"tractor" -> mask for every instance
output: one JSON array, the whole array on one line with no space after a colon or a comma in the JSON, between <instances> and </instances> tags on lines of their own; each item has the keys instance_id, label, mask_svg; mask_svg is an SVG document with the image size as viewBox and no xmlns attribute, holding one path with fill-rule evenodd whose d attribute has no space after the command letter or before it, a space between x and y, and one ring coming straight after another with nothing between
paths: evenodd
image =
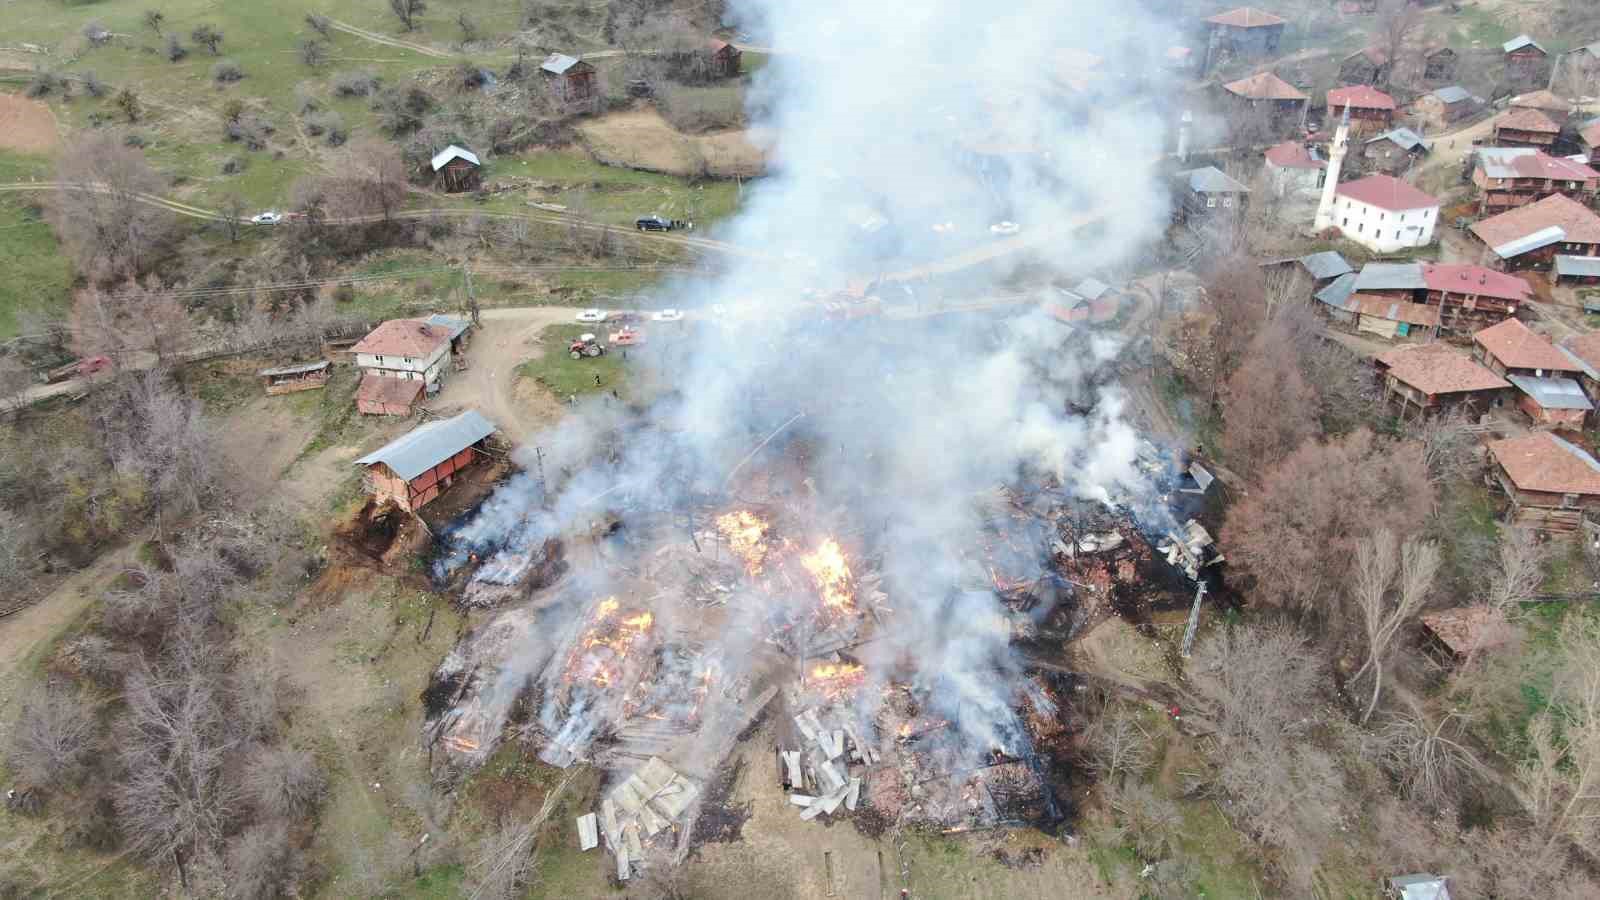
<instances>
[{"instance_id":1,"label":"tractor","mask_svg":"<svg viewBox=\"0 0 1600 900\"><path fill-rule=\"evenodd\" d=\"M570 344L569 351L572 359L577 360L584 357L595 358L606 353L606 347L598 342L596 335L591 333L585 333Z\"/></svg>"}]
</instances>

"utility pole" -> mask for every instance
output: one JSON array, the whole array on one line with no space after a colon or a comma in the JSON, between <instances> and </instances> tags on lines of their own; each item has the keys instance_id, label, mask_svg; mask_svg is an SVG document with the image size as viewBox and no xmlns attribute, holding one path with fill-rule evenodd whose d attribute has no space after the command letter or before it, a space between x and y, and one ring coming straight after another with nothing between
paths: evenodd
<instances>
[{"instance_id":1,"label":"utility pole","mask_svg":"<svg viewBox=\"0 0 1600 900\"><path fill-rule=\"evenodd\" d=\"M547 510L550 508L550 502L542 457L542 449L535 445L537 477L541 496L541 507Z\"/></svg>"},{"instance_id":2,"label":"utility pole","mask_svg":"<svg viewBox=\"0 0 1600 900\"><path fill-rule=\"evenodd\" d=\"M462 269L467 297L468 308L473 326L476 327L480 325L480 308L476 299L471 277L470 267L467 262L463 260Z\"/></svg>"},{"instance_id":3,"label":"utility pole","mask_svg":"<svg viewBox=\"0 0 1600 900\"><path fill-rule=\"evenodd\" d=\"M1202 598L1206 594L1207 586L1205 580L1200 580L1188 620L1180 654L1186 659L1190 657L1198 625Z\"/></svg>"}]
</instances>

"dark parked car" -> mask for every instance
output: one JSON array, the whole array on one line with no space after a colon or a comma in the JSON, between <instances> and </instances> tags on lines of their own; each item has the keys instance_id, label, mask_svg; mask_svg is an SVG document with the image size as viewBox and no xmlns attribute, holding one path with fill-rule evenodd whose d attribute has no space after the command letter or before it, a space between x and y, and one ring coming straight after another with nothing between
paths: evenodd
<instances>
[{"instance_id":1,"label":"dark parked car","mask_svg":"<svg viewBox=\"0 0 1600 900\"><path fill-rule=\"evenodd\" d=\"M692 230L692 223L681 220L669 219L656 215L652 215L636 219L636 228L640 231L659 231L663 232L682 229Z\"/></svg>"}]
</instances>

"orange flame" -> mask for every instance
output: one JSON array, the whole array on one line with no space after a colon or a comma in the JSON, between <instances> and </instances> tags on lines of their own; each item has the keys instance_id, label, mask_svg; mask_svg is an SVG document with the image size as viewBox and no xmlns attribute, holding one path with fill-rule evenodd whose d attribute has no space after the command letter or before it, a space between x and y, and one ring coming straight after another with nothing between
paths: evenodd
<instances>
[{"instance_id":1,"label":"orange flame","mask_svg":"<svg viewBox=\"0 0 1600 900\"><path fill-rule=\"evenodd\" d=\"M617 610L620 604L615 597L608 597L599 604L595 617L596 621L606 618Z\"/></svg>"},{"instance_id":2,"label":"orange flame","mask_svg":"<svg viewBox=\"0 0 1600 900\"><path fill-rule=\"evenodd\" d=\"M823 680L844 679L860 676L864 671L863 666L847 663L841 664L819 663L812 668L810 675L813 679Z\"/></svg>"},{"instance_id":3,"label":"orange flame","mask_svg":"<svg viewBox=\"0 0 1600 900\"><path fill-rule=\"evenodd\" d=\"M717 520L717 526L733 551L745 560L747 572L754 577L763 570L765 558L768 550L765 539L769 524L745 509L721 515Z\"/></svg>"},{"instance_id":4,"label":"orange flame","mask_svg":"<svg viewBox=\"0 0 1600 900\"><path fill-rule=\"evenodd\" d=\"M830 538L823 541L815 552L801 557L800 562L815 581L826 608L843 612L852 608L854 594L852 573L837 542Z\"/></svg>"}]
</instances>

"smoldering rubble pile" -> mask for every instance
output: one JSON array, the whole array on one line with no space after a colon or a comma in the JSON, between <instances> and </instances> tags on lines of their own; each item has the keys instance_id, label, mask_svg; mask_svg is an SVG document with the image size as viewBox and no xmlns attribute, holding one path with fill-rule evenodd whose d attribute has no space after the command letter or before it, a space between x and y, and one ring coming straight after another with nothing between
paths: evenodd
<instances>
[{"instance_id":1,"label":"smoldering rubble pile","mask_svg":"<svg viewBox=\"0 0 1600 900\"><path fill-rule=\"evenodd\" d=\"M629 881L634 866L647 867L647 854L677 857L686 849L684 841L689 832L682 822L701 792L694 781L675 771L660 758L652 757L604 796L598 815L592 812L578 818L577 823L581 850L587 851L597 846L601 838L616 860L616 875L619 881Z\"/></svg>"},{"instance_id":2,"label":"smoldering rubble pile","mask_svg":"<svg viewBox=\"0 0 1600 900\"><path fill-rule=\"evenodd\" d=\"M800 749L779 749L785 787L790 791L789 802L801 808L800 819L810 820L822 815L836 813L841 806L853 812L859 804L866 768L879 762L881 758L871 746L863 742L853 722L853 714L823 707L805 709L791 720L804 742Z\"/></svg>"}]
</instances>

